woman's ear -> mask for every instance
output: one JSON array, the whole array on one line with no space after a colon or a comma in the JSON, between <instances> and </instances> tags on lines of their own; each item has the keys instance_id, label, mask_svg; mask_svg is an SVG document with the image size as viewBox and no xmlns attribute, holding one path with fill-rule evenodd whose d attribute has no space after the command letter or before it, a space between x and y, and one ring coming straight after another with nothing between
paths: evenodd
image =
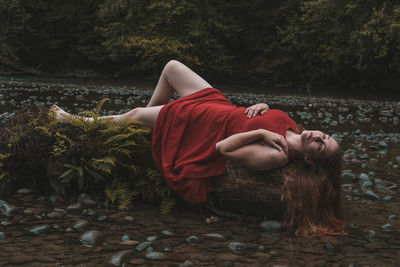
<instances>
[{"instance_id":1,"label":"woman's ear","mask_svg":"<svg viewBox=\"0 0 400 267\"><path fill-rule=\"evenodd\" d=\"M304 158L304 160L308 165L313 166L314 165L314 161L310 158L309 159L306 155Z\"/></svg>"}]
</instances>

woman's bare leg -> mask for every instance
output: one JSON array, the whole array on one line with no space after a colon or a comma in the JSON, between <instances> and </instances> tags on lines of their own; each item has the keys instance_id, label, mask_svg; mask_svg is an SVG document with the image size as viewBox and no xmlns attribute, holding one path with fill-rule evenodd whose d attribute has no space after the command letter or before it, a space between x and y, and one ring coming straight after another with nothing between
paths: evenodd
<instances>
[{"instance_id":1,"label":"woman's bare leg","mask_svg":"<svg viewBox=\"0 0 400 267\"><path fill-rule=\"evenodd\" d=\"M173 95L175 91L182 97L196 92L205 88L211 87L211 85L200 76L194 72L189 68L180 62L175 60L170 60L165 66L160 76L159 80L152 96L147 106L148 107L162 105L166 104Z\"/></svg>"},{"instance_id":2,"label":"woman's bare leg","mask_svg":"<svg viewBox=\"0 0 400 267\"><path fill-rule=\"evenodd\" d=\"M104 119L110 118L112 121L124 120L122 119L131 120L135 120L141 122L147 126L153 127L156 121L158 115L160 111L163 106L154 106L156 107L136 108L123 114L118 115L104 116L100 118ZM65 123L69 123L68 116L71 116L71 114L65 111L56 105L53 105L50 110L54 115L56 120ZM91 122L95 119L90 117L84 117L86 121Z\"/></svg>"}]
</instances>

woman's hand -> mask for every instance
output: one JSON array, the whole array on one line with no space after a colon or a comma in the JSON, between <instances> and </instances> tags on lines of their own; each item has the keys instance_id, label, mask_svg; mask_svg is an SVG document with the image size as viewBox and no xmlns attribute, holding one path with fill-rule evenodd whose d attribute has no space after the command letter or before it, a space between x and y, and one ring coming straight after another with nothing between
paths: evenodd
<instances>
[{"instance_id":1,"label":"woman's hand","mask_svg":"<svg viewBox=\"0 0 400 267\"><path fill-rule=\"evenodd\" d=\"M251 106L246 109L245 112L246 113L248 118L250 118L254 117L259 114L262 115L264 115L269 109L269 108L268 104L263 103L259 103Z\"/></svg>"},{"instance_id":2,"label":"woman's hand","mask_svg":"<svg viewBox=\"0 0 400 267\"><path fill-rule=\"evenodd\" d=\"M263 132L263 140L265 143L273 148L277 149L279 151L284 151L284 153L288 154L288 144L286 140L282 135L266 130L262 130Z\"/></svg>"}]
</instances>

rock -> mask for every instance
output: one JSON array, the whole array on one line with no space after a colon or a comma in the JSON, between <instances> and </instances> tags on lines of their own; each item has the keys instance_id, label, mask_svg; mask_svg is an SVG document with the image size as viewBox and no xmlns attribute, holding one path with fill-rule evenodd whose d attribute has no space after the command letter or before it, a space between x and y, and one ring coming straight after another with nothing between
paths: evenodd
<instances>
[{"instance_id":1,"label":"rock","mask_svg":"<svg viewBox=\"0 0 400 267\"><path fill-rule=\"evenodd\" d=\"M96 214L96 211L92 209L85 209L83 210L82 210L81 214L85 215L89 215L91 216Z\"/></svg>"},{"instance_id":2,"label":"rock","mask_svg":"<svg viewBox=\"0 0 400 267\"><path fill-rule=\"evenodd\" d=\"M355 174L351 173L351 171L343 171L342 174L342 183L346 184L350 184L351 183L356 179Z\"/></svg>"},{"instance_id":3,"label":"rock","mask_svg":"<svg viewBox=\"0 0 400 267\"><path fill-rule=\"evenodd\" d=\"M129 222L133 222L134 218L131 216L127 216L126 215L125 220Z\"/></svg>"},{"instance_id":4,"label":"rock","mask_svg":"<svg viewBox=\"0 0 400 267\"><path fill-rule=\"evenodd\" d=\"M96 230L90 230L85 232L81 235L80 240L82 244L88 247L91 247L96 245L101 242L103 238L103 234L100 231Z\"/></svg>"},{"instance_id":5,"label":"rock","mask_svg":"<svg viewBox=\"0 0 400 267\"><path fill-rule=\"evenodd\" d=\"M365 188L366 187L372 187L373 185L374 184L370 181L366 181L362 183L361 187Z\"/></svg>"},{"instance_id":6,"label":"rock","mask_svg":"<svg viewBox=\"0 0 400 267\"><path fill-rule=\"evenodd\" d=\"M363 230L363 234L367 239L371 240L375 238L376 234L377 233L373 230L370 230L366 229L367 230Z\"/></svg>"},{"instance_id":7,"label":"rock","mask_svg":"<svg viewBox=\"0 0 400 267\"><path fill-rule=\"evenodd\" d=\"M7 226L12 224L12 222L4 221L3 220L0 224L4 226Z\"/></svg>"},{"instance_id":8,"label":"rock","mask_svg":"<svg viewBox=\"0 0 400 267\"><path fill-rule=\"evenodd\" d=\"M382 229L386 231L389 231L393 229L392 225L388 223L386 224L381 226Z\"/></svg>"},{"instance_id":9,"label":"rock","mask_svg":"<svg viewBox=\"0 0 400 267\"><path fill-rule=\"evenodd\" d=\"M334 248L334 247L331 243L327 242L328 243L324 243L326 244L324 245L326 250L328 251L332 251Z\"/></svg>"},{"instance_id":10,"label":"rock","mask_svg":"<svg viewBox=\"0 0 400 267\"><path fill-rule=\"evenodd\" d=\"M367 174L363 173L361 173L358 178L359 178L359 182L362 183L366 181L369 181L369 178Z\"/></svg>"},{"instance_id":11,"label":"rock","mask_svg":"<svg viewBox=\"0 0 400 267\"><path fill-rule=\"evenodd\" d=\"M128 241L130 241L131 240L129 236L127 235L123 235L121 238L121 239L123 242Z\"/></svg>"},{"instance_id":12,"label":"rock","mask_svg":"<svg viewBox=\"0 0 400 267\"><path fill-rule=\"evenodd\" d=\"M66 209L68 210L66 211L76 212L74 211L79 212L83 209L83 204L81 202L77 202L77 203L69 205Z\"/></svg>"},{"instance_id":13,"label":"rock","mask_svg":"<svg viewBox=\"0 0 400 267\"><path fill-rule=\"evenodd\" d=\"M388 201L392 200L392 196L385 196L383 199L386 201Z\"/></svg>"},{"instance_id":14,"label":"rock","mask_svg":"<svg viewBox=\"0 0 400 267\"><path fill-rule=\"evenodd\" d=\"M0 232L0 240L3 239L5 239L5 234L2 232Z\"/></svg>"},{"instance_id":15,"label":"rock","mask_svg":"<svg viewBox=\"0 0 400 267\"><path fill-rule=\"evenodd\" d=\"M367 191L365 191L364 194L365 196L374 200L379 201L380 199L381 198L372 191L370 190Z\"/></svg>"},{"instance_id":16,"label":"rock","mask_svg":"<svg viewBox=\"0 0 400 267\"><path fill-rule=\"evenodd\" d=\"M226 238L222 235L217 233L212 233L208 234L204 234L204 236L210 239L217 241L224 241L225 239Z\"/></svg>"},{"instance_id":17,"label":"rock","mask_svg":"<svg viewBox=\"0 0 400 267\"><path fill-rule=\"evenodd\" d=\"M55 195L51 195L50 197L49 195L48 201L52 203L56 203L57 201L57 199Z\"/></svg>"},{"instance_id":18,"label":"rock","mask_svg":"<svg viewBox=\"0 0 400 267\"><path fill-rule=\"evenodd\" d=\"M152 242L156 240L157 238L157 236L150 236L146 238L148 241Z\"/></svg>"},{"instance_id":19,"label":"rock","mask_svg":"<svg viewBox=\"0 0 400 267\"><path fill-rule=\"evenodd\" d=\"M161 234L168 236L173 235L173 233L167 230L164 230L160 232L163 233Z\"/></svg>"},{"instance_id":20,"label":"rock","mask_svg":"<svg viewBox=\"0 0 400 267\"><path fill-rule=\"evenodd\" d=\"M238 254L242 254L247 248L245 245L239 242L230 242L228 245L228 246L234 253Z\"/></svg>"},{"instance_id":21,"label":"rock","mask_svg":"<svg viewBox=\"0 0 400 267\"><path fill-rule=\"evenodd\" d=\"M9 204L2 200L0 200L0 214L8 216L11 216L15 214L17 210L14 206Z\"/></svg>"},{"instance_id":22,"label":"rock","mask_svg":"<svg viewBox=\"0 0 400 267\"><path fill-rule=\"evenodd\" d=\"M388 148L388 144L384 141L380 141L378 144L379 147L382 148Z\"/></svg>"},{"instance_id":23,"label":"rock","mask_svg":"<svg viewBox=\"0 0 400 267\"><path fill-rule=\"evenodd\" d=\"M159 260L166 259L166 255L164 253L160 252L151 252L146 254L146 258L150 259L151 260Z\"/></svg>"},{"instance_id":24,"label":"rock","mask_svg":"<svg viewBox=\"0 0 400 267\"><path fill-rule=\"evenodd\" d=\"M54 211L52 212L48 214L47 213L47 217L52 218L59 218L63 216L61 213Z\"/></svg>"},{"instance_id":25,"label":"rock","mask_svg":"<svg viewBox=\"0 0 400 267\"><path fill-rule=\"evenodd\" d=\"M147 249L146 248L151 246L152 245L154 244L150 241L146 241L136 246L136 250L138 251L142 251L143 249Z\"/></svg>"},{"instance_id":26,"label":"rock","mask_svg":"<svg viewBox=\"0 0 400 267\"><path fill-rule=\"evenodd\" d=\"M281 222L270 220L266 221L264 221L260 223L260 227L265 231L272 232L280 232L281 230L282 225Z\"/></svg>"},{"instance_id":27,"label":"rock","mask_svg":"<svg viewBox=\"0 0 400 267\"><path fill-rule=\"evenodd\" d=\"M91 199L87 194L84 193L82 194L78 197L78 201L83 203L86 206L96 206L96 202Z\"/></svg>"},{"instance_id":28,"label":"rock","mask_svg":"<svg viewBox=\"0 0 400 267\"><path fill-rule=\"evenodd\" d=\"M20 189L15 193L20 194L29 194L33 192L33 190L28 188L24 188Z\"/></svg>"},{"instance_id":29,"label":"rock","mask_svg":"<svg viewBox=\"0 0 400 267\"><path fill-rule=\"evenodd\" d=\"M106 221L107 220L107 216L105 215L100 215L96 220L100 222Z\"/></svg>"},{"instance_id":30,"label":"rock","mask_svg":"<svg viewBox=\"0 0 400 267\"><path fill-rule=\"evenodd\" d=\"M88 221L84 220L80 220L76 222L73 226L74 229L82 231L86 229L89 225L90 223Z\"/></svg>"},{"instance_id":31,"label":"rock","mask_svg":"<svg viewBox=\"0 0 400 267\"><path fill-rule=\"evenodd\" d=\"M396 220L397 218L397 216L395 215L391 215L387 218L391 220Z\"/></svg>"},{"instance_id":32,"label":"rock","mask_svg":"<svg viewBox=\"0 0 400 267\"><path fill-rule=\"evenodd\" d=\"M197 236L191 235L193 236L190 236L187 238L186 239L187 242L192 245L197 244L201 241L200 240Z\"/></svg>"},{"instance_id":33,"label":"rock","mask_svg":"<svg viewBox=\"0 0 400 267\"><path fill-rule=\"evenodd\" d=\"M46 225L41 225L43 226L39 226L32 229L29 231L37 235L41 236L45 235L48 228L48 226Z\"/></svg>"},{"instance_id":34,"label":"rock","mask_svg":"<svg viewBox=\"0 0 400 267\"><path fill-rule=\"evenodd\" d=\"M132 250L122 250L124 251L120 251L113 254L109 262L109 263L114 265L117 266L121 266L125 263L126 263L132 259L134 255L134 251Z\"/></svg>"},{"instance_id":35,"label":"rock","mask_svg":"<svg viewBox=\"0 0 400 267\"><path fill-rule=\"evenodd\" d=\"M190 261L188 260L184 260L186 261L180 264L179 263L179 267L190 267L195 265Z\"/></svg>"}]
</instances>

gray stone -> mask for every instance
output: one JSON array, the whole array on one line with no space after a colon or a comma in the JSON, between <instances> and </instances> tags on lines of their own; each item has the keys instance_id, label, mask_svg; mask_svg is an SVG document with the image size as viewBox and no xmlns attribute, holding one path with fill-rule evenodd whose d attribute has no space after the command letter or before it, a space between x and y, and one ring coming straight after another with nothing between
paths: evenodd
<instances>
[{"instance_id":1,"label":"gray stone","mask_svg":"<svg viewBox=\"0 0 400 267\"><path fill-rule=\"evenodd\" d=\"M137 245L136 248L137 251L143 251L141 250L148 248L146 247L150 247L153 243L150 241L146 241L142 243Z\"/></svg>"},{"instance_id":2,"label":"gray stone","mask_svg":"<svg viewBox=\"0 0 400 267\"><path fill-rule=\"evenodd\" d=\"M3 226L7 226L12 224L12 222L4 221L3 220L0 224Z\"/></svg>"},{"instance_id":3,"label":"gray stone","mask_svg":"<svg viewBox=\"0 0 400 267\"><path fill-rule=\"evenodd\" d=\"M378 144L379 147L384 148L388 148L388 144L386 142L382 140L382 142L381 140Z\"/></svg>"},{"instance_id":4,"label":"gray stone","mask_svg":"<svg viewBox=\"0 0 400 267\"><path fill-rule=\"evenodd\" d=\"M103 234L100 231L96 230L90 230L85 232L81 235L80 240L82 244L88 247L91 247L96 245L101 242L103 238Z\"/></svg>"},{"instance_id":5,"label":"gray stone","mask_svg":"<svg viewBox=\"0 0 400 267\"><path fill-rule=\"evenodd\" d=\"M107 220L107 216L106 215L103 215L99 216L96 220L100 222L106 221Z\"/></svg>"},{"instance_id":6,"label":"gray stone","mask_svg":"<svg viewBox=\"0 0 400 267\"><path fill-rule=\"evenodd\" d=\"M184 260L186 261L180 264L179 263L179 267L190 267L195 265L190 261L188 260Z\"/></svg>"},{"instance_id":7,"label":"gray stone","mask_svg":"<svg viewBox=\"0 0 400 267\"><path fill-rule=\"evenodd\" d=\"M92 209L85 209L83 210L82 210L81 214L85 215L89 215L91 216L96 214L96 211Z\"/></svg>"},{"instance_id":8,"label":"gray stone","mask_svg":"<svg viewBox=\"0 0 400 267\"><path fill-rule=\"evenodd\" d=\"M128 241L132 240L131 239L128 235L123 235L121 239L123 242Z\"/></svg>"},{"instance_id":9,"label":"gray stone","mask_svg":"<svg viewBox=\"0 0 400 267\"><path fill-rule=\"evenodd\" d=\"M213 240L220 241L224 241L225 239L226 238L222 235L217 233L212 233L208 234L205 234L203 235Z\"/></svg>"},{"instance_id":10,"label":"gray stone","mask_svg":"<svg viewBox=\"0 0 400 267\"><path fill-rule=\"evenodd\" d=\"M168 236L173 235L173 233L167 230L164 230L160 232L163 233L161 234Z\"/></svg>"},{"instance_id":11,"label":"gray stone","mask_svg":"<svg viewBox=\"0 0 400 267\"><path fill-rule=\"evenodd\" d=\"M186 238L186 240L188 243L194 245L192 244L197 244L201 241L200 240L197 236L191 235L193 236L188 236L190 237Z\"/></svg>"},{"instance_id":12,"label":"gray stone","mask_svg":"<svg viewBox=\"0 0 400 267\"><path fill-rule=\"evenodd\" d=\"M78 202L70 205L66 208L68 212L69 211L73 212L75 211L79 212L80 211L83 209L83 204L80 202Z\"/></svg>"},{"instance_id":13,"label":"gray stone","mask_svg":"<svg viewBox=\"0 0 400 267\"><path fill-rule=\"evenodd\" d=\"M126 216L125 219L126 220L129 222L133 222L134 218L131 216Z\"/></svg>"},{"instance_id":14,"label":"gray stone","mask_svg":"<svg viewBox=\"0 0 400 267\"><path fill-rule=\"evenodd\" d=\"M228 245L228 246L234 253L238 254L242 254L247 248L245 245L239 242L230 242Z\"/></svg>"},{"instance_id":15,"label":"gray stone","mask_svg":"<svg viewBox=\"0 0 400 267\"><path fill-rule=\"evenodd\" d=\"M2 232L0 232L0 240L3 239L5 239L5 234Z\"/></svg>"},{"instance_id":16,"label":"gray stone","mask_svg":"<svg viewBox=\"0 0 400 267\"><path fill-rule=\"evenodd\" d=\"M385 196L383 199L386 201L388 201L392 200L392 196Z\"/></svg>"},{"instance_id":17,"label":"gray stone","mask_svg":"<svg viewBox=\"0 0 400 267\"><path fill-rule=\"evenodd\" d=\"M27 188L24 188L20 189L15 193L20 194L28 194L32 193L32 189Z\"/></svg>"},{"instance_id":18,"label":"gray stone","mask_svg":"<svg viewBox=\"0 0 400 267\"><path fill-rule=\"evenodd\" d=\"M282 226L281 222L270 220L266 221L264 221L260 223L260 227L265 231L272 232L278 232L280 231Z\"/></svg>"},{"instance_id":19,"label":"gray stone","mask_svg":"<svg viewBox=\"0 0 400 267\"><path fill-rule=\"evenodd\" d=\"M386 224L381 226L382 229L386 231L389 231L393 229L392 225L388 223Z\"/></svg>"},{"instance_id":20,"label":"gray stone","mask_svg":"<svg viewBox=\"0 0 400 267\"><path fill-rule=\"evenodd\" d=\"M380 199L380 197L373 192L374 191L369 190L364 192L364 196L368 197L369 198L373 198L371 199L375 200L379 201Z\"/></svg>"},{"instance_id":21,"label":"gray stone","mask_svg":"<svg viewBox=\"0 0 400 267\"><path fill-rule=\"evenodd\" d=\"M91 199L91 197L84 193L79 196L78 201L83 203L84 205L89 206L96 206L96 202Z\"/></svg>"},{"instance_id":22,"label":"gray stone","mask_svg":"<svg viewBox=\"0 0 400 267\"><path fill-rule=\"evenodd\" d=\"M374 184L370 181L366 181L362 183L362 186L363 188L368 187L372 187L373 185Z\"/></svg>"},{"instance_id":23,"label":"gray stone","mask_svg":"<svg viewBox=\"0 0 400 267\"><path fill-rule=\"evenodd\" d=\"M11 216L15 214L17 210L15 206L9 204L2 200L0 200L0 214L8 216Z\"/></svg>"},{"instance_id":24,"label":"gray stone","mask_svg":"<svg viewBox=\"0 0 400 267\"><path fill-rule=\"evenodd\" d=\"M126 263L131 259L134 257L134 251L132 250L122 250L124 251L120 251L113 254L109 262L111 264L117 266L121 266L125 263Z\"/></svg>"},{"instance_id":25,"label":"gray stone","mask_svg":"<svg viewBox=\"0 0 400 267\"><path fill-rule=\"evenodd\" d=\"M397 216L395 215L390 215L388 218L388 219L393 220L397 220Z\"/></svg>"},{"instance_id":26,"label":"gray stone","mask_svg":"<svg viewBox=\"0 0 400 267\"><path fill-rule=\"evenodd\" d=\"M37 235L41 236L45 235L48 228L48 226L46 225L41 225L43 226L39 226L32 229L29 231Z\"/></svg>"},{"instance_id":27,"label":"gray stone","mask_svg":"<svg viewBox=\"0 0 400 267\"><path fill-rule=\"evenodd\" d=\"M82 231L86 229L89 225L90 223L88 221L84 220L79 220L81 221L77 221L73 226L74 229Z\"/></svg>"},{"instance_id":28,"label":"gray stone","mask_svg":"<svg viewBox=\"0 0 400 267\"><path fill-rule=\"evenodd\" d=\"M152 242L156 240L157 238L157 236L150 236L146 238L148 241Z\"/></svg>"},{"instance_id":29,"label":"gray stone","mask_svg":"<svg viewBox=\"0 0 400 267\"><path fill-rule=\"evenodd\" d=\"M59 218L63 216L61 213L54 211L52 212L48 214L47 213L47 217L52 218Z\"/></svg>"},{"instance_id":30,"label":"gray stone","mask_svg":"<svg viewBox=\"0 0 400 267\"><path fill-rule=\"evenodd\" d=\"M57 201L57 199L55 195L52 195L48 197L48 201L54 203L58 202Z\"/></svg>"},{"instance_id":31,"label":"gray stone","mask_svg":"<svg viewBox=\"0 0 400 267\"><path fill-rule=\"evenodd\" d=\"M146 258L150 259L151 260L159 260L166 259L166 255L164 253L160 252L151 252L146 254Z\"/></svg>"},{"instance_id":32,"label":"gray stone","mask_svg":"<svg viewBox=\"0 0 400 267\"><path fill-rule=\"evenodd\" d=\"M359 182L362 183L366 181L369 181L369 178L367 174L363 173L361 173L358 178L359 178Z\"/></svg>"}]
</instances>

